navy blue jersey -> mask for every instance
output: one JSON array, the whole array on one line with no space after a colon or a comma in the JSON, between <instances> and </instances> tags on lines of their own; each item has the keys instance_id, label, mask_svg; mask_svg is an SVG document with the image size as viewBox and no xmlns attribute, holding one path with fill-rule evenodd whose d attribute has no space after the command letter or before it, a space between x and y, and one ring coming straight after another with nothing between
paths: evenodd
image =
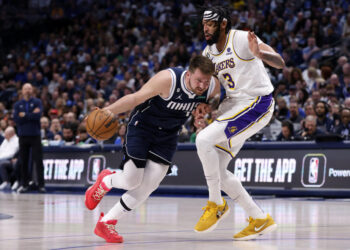
<instances>
[{"instance_id":1,"label":"navy blue jersey","mask_svg":"<svg viewBox=\"0 0 350 250\"><path fill-rule=\"evenodd\" d=\"M130 121L133 125L137 126L139 123L152 129L153 128L159 130L170 131L174 132L179 130L186 121L198 104L207 102L210 94L213 90L215 86L214 80L212 80L208 89L200 96L198 96L187 88L185 82L185 76L186 70L181 68L170 68L168 69L171 73L173 81L169 97L165 99L158 95L137 106L132 113Z\"/></svg>"}]
</instances>

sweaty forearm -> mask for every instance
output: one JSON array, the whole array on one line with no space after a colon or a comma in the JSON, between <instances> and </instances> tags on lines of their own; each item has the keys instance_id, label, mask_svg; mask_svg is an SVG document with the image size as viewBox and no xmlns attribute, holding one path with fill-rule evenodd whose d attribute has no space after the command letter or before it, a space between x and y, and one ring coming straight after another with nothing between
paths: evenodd
<instances>
[{"instance_id":1,"label":"sweaty forearm","mask_svg":"<svg viewBox=\"0 0 350 250\"><path fill-rule=\"evenodd\" d=\"M285 63L282 57L277 53L266 51L260 50L259 55L258 57L266 63L271 66L278 69L282 69L285 65Z\"/></svg>"}]
</instances>

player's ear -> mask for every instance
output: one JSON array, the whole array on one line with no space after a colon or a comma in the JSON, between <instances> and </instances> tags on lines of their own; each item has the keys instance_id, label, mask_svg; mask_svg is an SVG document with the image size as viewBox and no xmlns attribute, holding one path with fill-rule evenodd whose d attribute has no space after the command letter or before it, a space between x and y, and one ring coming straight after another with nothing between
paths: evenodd
<instances>
[{"instance_id":1,"label":"player's ear","mask_svg":"<svg viewBox=\"0 0 350 250\"><path fill-rule=\"evenodd\" d=\"M221 30L225 30L227 25L227 20L223 20L221 23Z\"/></svg>"}]
</instances>

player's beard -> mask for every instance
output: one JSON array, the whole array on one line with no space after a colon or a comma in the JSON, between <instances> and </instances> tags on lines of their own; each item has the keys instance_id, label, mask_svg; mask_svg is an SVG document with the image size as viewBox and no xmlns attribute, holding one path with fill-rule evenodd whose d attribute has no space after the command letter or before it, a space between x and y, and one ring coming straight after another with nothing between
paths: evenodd
<instances>
[{"instance_id":1,"label":"player's beard","mask_svg":"<svg viewBox=\"0 0 350 250\"><path fill-rule=\"evenodd\" d=\"M217 28L211 38L212 39L206 40L207 44L211 46L212 45L217 43L219 38L220 33L220 29L218 28Z\"/></svg>"}]
</instances>

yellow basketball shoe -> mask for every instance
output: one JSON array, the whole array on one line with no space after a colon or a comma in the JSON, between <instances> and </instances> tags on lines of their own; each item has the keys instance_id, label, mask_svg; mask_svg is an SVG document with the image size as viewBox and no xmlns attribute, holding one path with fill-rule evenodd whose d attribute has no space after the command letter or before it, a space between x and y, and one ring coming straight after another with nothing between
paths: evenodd
<instances>
[{"instance_id":1,"label":"yellow basketball shoe","mask_svg":"<svg viewBox=\"0 0 350 250\"><path fill-rule=\"evenodd\" d=\"M209 232L215 229L219 222L229 214L229 208L224 198L223 200L223 204L218 206L216 203L209 201L207 202L207 206L203 207L204 212L200 219L196 225L194 231L199 233L208 232Z\"/></svg>"},{"instance_id":2,"label":"yellow basketball shoe","mask_svg":"<svg viewBox=\"0 0 350 250\"><path fill-rule=\"evenodd\" d=\"M245 229L238 233L233 236L234 240L249 240L254 239L261 235L274 231L277 227L277 225L269 214L266 215L268 216L264 219L254 219L250 216L248 220L249 224Z\"/></svg>"}]
</instances>

